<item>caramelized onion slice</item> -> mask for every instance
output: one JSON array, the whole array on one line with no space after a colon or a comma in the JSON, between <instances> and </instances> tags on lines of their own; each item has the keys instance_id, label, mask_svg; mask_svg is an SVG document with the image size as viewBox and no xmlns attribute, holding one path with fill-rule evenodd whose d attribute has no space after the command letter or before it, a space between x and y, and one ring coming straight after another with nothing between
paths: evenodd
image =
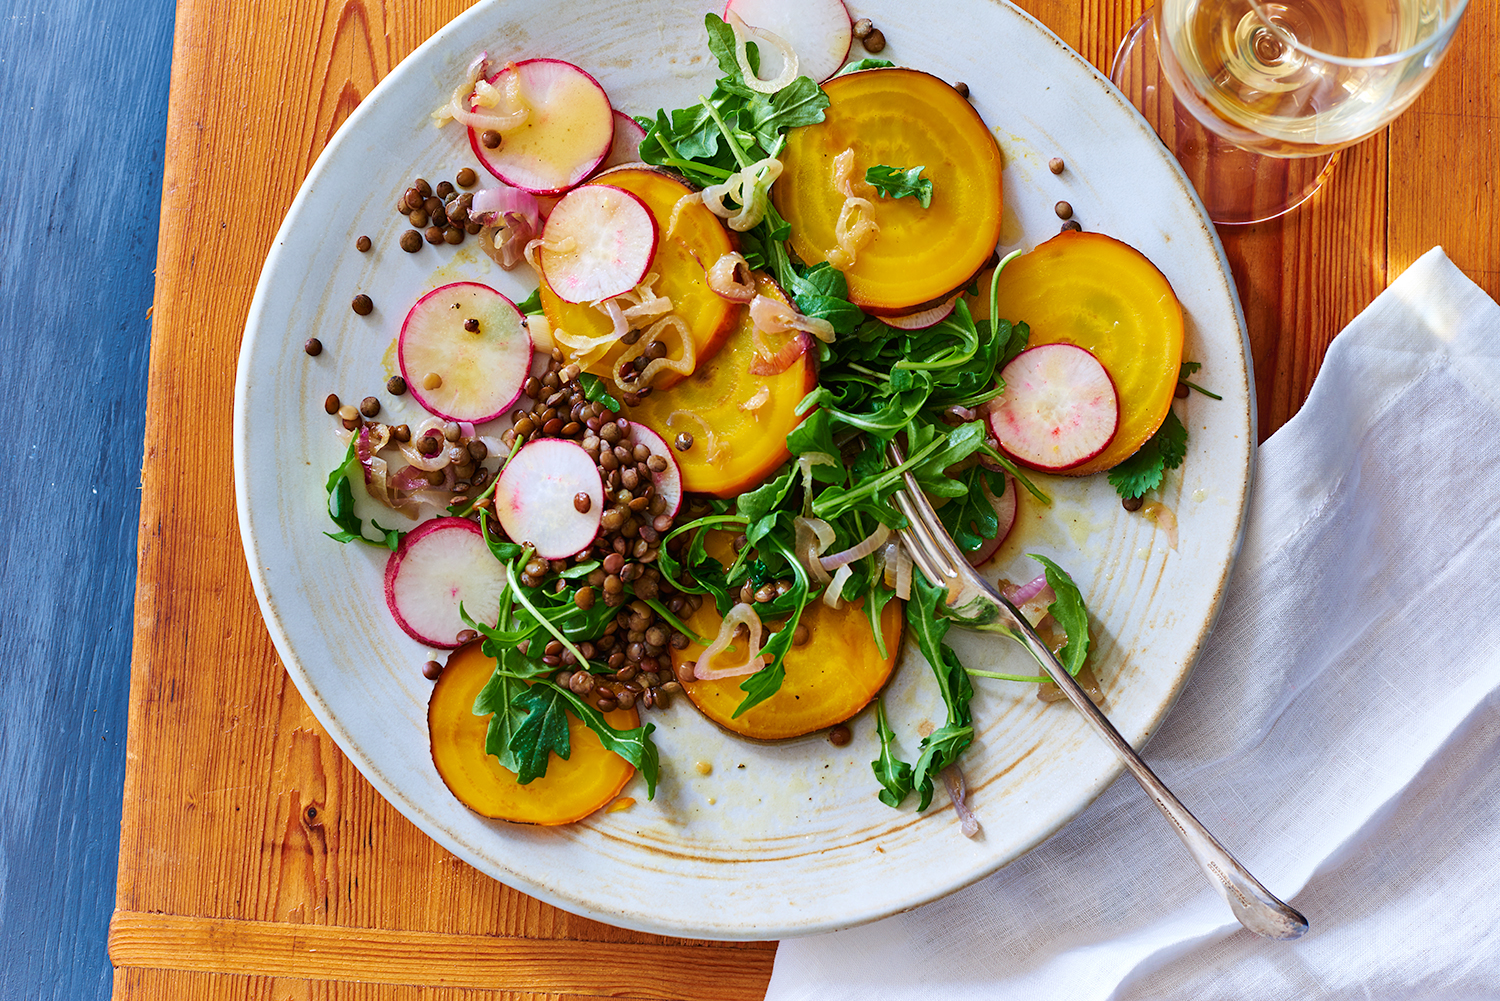
<instances>
[{"instance_id":1,"label":"caramelized onion slice","mask_svg":"<svg viewBox=\"0 0 1500 1001\"><path fill-rule=\"evenodd\" d=\"M694 675L697 680L713 680L752 674L765 664L760 654L763 625L753 605L741 602L734 605L723 619L718 634L695 663ZM734 640L738 629L742 624L749 632L744 660L717 668L711 666L714 658L725 651Z\"/></svg>"}]
</instances>

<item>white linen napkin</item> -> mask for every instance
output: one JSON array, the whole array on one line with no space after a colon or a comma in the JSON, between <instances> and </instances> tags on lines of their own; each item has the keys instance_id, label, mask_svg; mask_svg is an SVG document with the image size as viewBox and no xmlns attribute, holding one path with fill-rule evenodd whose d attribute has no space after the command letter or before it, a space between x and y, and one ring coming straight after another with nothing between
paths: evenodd
<instances>
[{"instance_id":1,"label":"white linen napkin","mask_svg":"<svg viewBox=\"0 0 1500 1001\"><path fill-rule=\"evenodd\" d=\"M1144 753L1159 775L1261 882L1306 914L1311 930L1298 942L1267 942L1241 929L1137 786L1126 775L1057 836L985 881L917 911L844 932L780 943L768 1001L1193 999L1348 998L1494 999L1500 992L1500 309L1436 248L1422 257L1334 340L1304 408L1261 447L1247 536L1223 614L1181 700Z\"/></svg>"}]
</instances>

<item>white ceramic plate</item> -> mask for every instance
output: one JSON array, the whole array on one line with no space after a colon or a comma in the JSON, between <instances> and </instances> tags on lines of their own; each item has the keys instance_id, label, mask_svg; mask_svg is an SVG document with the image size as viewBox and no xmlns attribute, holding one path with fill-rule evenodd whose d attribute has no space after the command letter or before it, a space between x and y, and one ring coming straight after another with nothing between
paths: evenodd
<instances>
[{"instance_id":1,"label":"white ceramic plate","mask_svg":"<svg viewBox=\"0 0 1500 1001\"><path fill-rule=\"evenodd\" d=\"M878 747L869 711L853 721L854 743L834 749L822 735L770 746L732 739L682 703L656 715L663 777L654 803L634 779L635 807L553 830L481 820L451 797L430 762L424 712L431 686L418 670L428 653L398 630L381 601L382 551L326 541L323 480L343 455L321 403L329 391L351 400L382 393L402 315L423 291L463 277L488 282L519 301L536 283L525 268L506 275L467 244L404 254L395 245L405 224L392 205L413 177L446 178L473 161L458 126L437 130L428 120L479 48L499 58L558 57L587 68L607 89L616 107L636 114L691 104L716 75L703 40L702 3L499 0L482 3L444 28L390 74L335 136L296 198L264 268L247 325L236 386L235 465L240 525L257 595L279 654L316 715L374 786L421 829L485 873L574 912L636 929L704 937L776 938L850 926L929 902L992 872L1045 839L1096 797L1120 771L1110 752L1068 708L1038 703L1034 686L979 681L973 707L978 737L963 763L984 835L966 840L942 791L925 816L880 805L870 765ZM1174 284L1188 315L1187 357L1204 363L1200 379L1225 397L1221 403L1196 395L1177 407L1191 431L1188 460L1161 493L1180 521L1176 546L1145 518L1125 514L1105 480L1041 479L1056 500L1048 510L1024 498L1018 526L989 571L1019 581L1036 574L1026 552L1046 553L1074 574L1094 615L1095 659L1117 727L1137 746L1153 733L1182 687L1214 619L1241 533L1254 435L1244 324L1219 242L1174 161L1101 75L1026 14L988 0L955 0L941 5L869 4L854 9L883 28L890 60L965 82L1005 154L1006 212L1002 250L1037 244L1058 231L1054 202L1068 199L1085 228L1115 235L1145 252ZM923 722L944 719L933 681L920 658L910 653L884 697L910 760ZM954 632L954 644L969 665L1030 672L1019 652ZM357 291L372 294L376 312L358 318L348 304ZM324 354L310 359L300 348L310 334L322 338ZM357 254L355 235L369 234L376 249ZM419 420L408 395L394 416ZM1068 162L1060 177L1045 166L1054 155Z\"/></svg>"}]
</instances>

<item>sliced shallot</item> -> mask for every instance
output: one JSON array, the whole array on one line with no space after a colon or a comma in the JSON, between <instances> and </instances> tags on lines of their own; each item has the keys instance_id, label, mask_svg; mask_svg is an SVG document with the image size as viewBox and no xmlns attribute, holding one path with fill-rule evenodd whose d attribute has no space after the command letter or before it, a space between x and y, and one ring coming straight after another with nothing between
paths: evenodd
<instances>
[{"instance_id":1,"label":"sliced shallot","mask_svg":"<svg viewBox=\"0 0 1500 1001\"><path fill-rule=\"evenodd\" d=\"M823 595L824 604L835 610L841 609L844 605L842 594L845 583L852 574L853 567L846 564L839 567L833 576Z\"/></svg>"},{"instance_id":2,"label":"sliced shallot","mask_svg":"<svg viewBox=\"0 0 1500 1001\"><path fill-rule=\"evenodd\" d=\"M798 70L798 58L791 45L774 33L748 25L734 11L726 11L727 21L735 34L735 55L743 74L746 85L759 93L773 94L796 80ZM746 49L746 44L750 36L765 42L778 50L783 58L782 71L773 80L764 80L758 77L751 66Z\"/></svg>"},{"instance_id":3,"label":"sliced shallot","mask_svg":"<svg viewBox=\"0 0 1500 1001\"><path fill-rule=\"evenodd\" d=\"M864 557L870 555L886 543L891 534L889 527L879 523L870 535L855 545L839 553L821 557L820 561L824 569L831 572Z\"/></svg>"},{"instance_id":4,"label":"sliced shallot","mask_svg":"<svg viewBox=\"0 0 1500 1001\"><path fill-rule=\"evenodd\" d=\"M954 764L942 770L941 774L961 825L961 832L968 838L975 838L980 832L979 821L966 802L966 784L964 776L958 765Z\"/></svg>"},{"instance_id":5,"label":"sliced shallot","mask_svg":"<svg viewBox=\"0 0 1500 1001\"><path fill-rule=\"evenodd\" d=\"M823 567L819 558L820 553L834 542L835 536L834 530L830 524L822 519L797 516L793 521L795 536L794 552L815 583L822 585L829 583L831 576Z\"/></svg>"},{"instance_id":6,"label":"sliced shallot","mask_svg":"<svg viewBox=\"0 0 1500 1001\"><path fill-rule=\"evenodd\" d=\"M763 625L753 606L740 601L731 608L721 624L718 634L694 664L694 677L698 680L715 680L752 674L764 665L760 654ZM712 659L726 650L735 639L738 629L742 624L749 632L745 657L742 661L720 668L711 667Z\"/></svg>"},{"instance_id":7,"label":"sliced shallot","mask_svg":"<svg viewBox=\"0 0 1500 1001\"><path fill-rule=\"evenodd\" d=\"M707 281L710 289L716 294L726 299L737 302L750 302L755 296L754 280L745 257L737 252L722 255L707 271Z\"/></svg>"},{"instance_id":8,"label":"sliced shallot","mask_svg":"<svg viewBox=\"0 0 1500 1001\"><path fill-rule=\"evenodd\" d=\"M1141 513L1153 522L1167 534L1169 548L1175 550L1177 546L1177 519L1172 509L1159 501L1153 501L1141 507Z\"/></svg>"}]
</instances>

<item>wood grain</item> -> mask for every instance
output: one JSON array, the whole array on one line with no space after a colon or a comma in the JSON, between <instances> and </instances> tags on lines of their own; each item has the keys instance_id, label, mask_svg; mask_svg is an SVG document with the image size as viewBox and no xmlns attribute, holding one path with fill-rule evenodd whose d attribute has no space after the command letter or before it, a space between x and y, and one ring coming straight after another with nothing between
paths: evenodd
<instances>
[{"instance_id":1,"label":"wood grain","mask_svg":"<svg viewBox=\"0 0 1500 1001\"><path fill-rule=\"evenodd\" d=\"M534 938L221 920L117 911L111 924L112 951L120 966L216 973L234 973L313 980L554 993L569 995L672 999L676 1001L745 1001L763 996L773 954L767 950L735 950L703 945L661 943L648 950L610 949L604 962L590 943L564 938ZM692 972L678 983L664 983L662 966Z\"/></svg>"},{"instance_id":2,"label":"wood grain","mask_svg":"<svg viewBox=\"0 0 1500 1001\"><path fill-rule=\"evenodd\" d=\"M324 144L373 85L422 40L468 5L460 0L325 0L321 2L182 0L178 8L145 439L130 729L113 956L116 998L508 999L601 996L758 998L769 975L774 944L694 943L625 931L563 913L480 875L418 832L373 791L315 722L276 659L250 591L226 483L234 359L256 278L281 216ZM1418 254L1437 242L1494 295L1500 282L1495 201L1498 5L1475 5L1435 86L1394 129L1348 152L1330 184L1299 212L1269 224L1221 232L1249 321L1263 436L1297 412L1333 335ZM1103 68L1142 4L1096 0L1036 0L1023 5ZM573 964L573 957L615 972L611 982ZM235 87L224 87L224 67L235 67ZM471 972L446 969L455 954Z\"/></svg>"}]
</instances>

